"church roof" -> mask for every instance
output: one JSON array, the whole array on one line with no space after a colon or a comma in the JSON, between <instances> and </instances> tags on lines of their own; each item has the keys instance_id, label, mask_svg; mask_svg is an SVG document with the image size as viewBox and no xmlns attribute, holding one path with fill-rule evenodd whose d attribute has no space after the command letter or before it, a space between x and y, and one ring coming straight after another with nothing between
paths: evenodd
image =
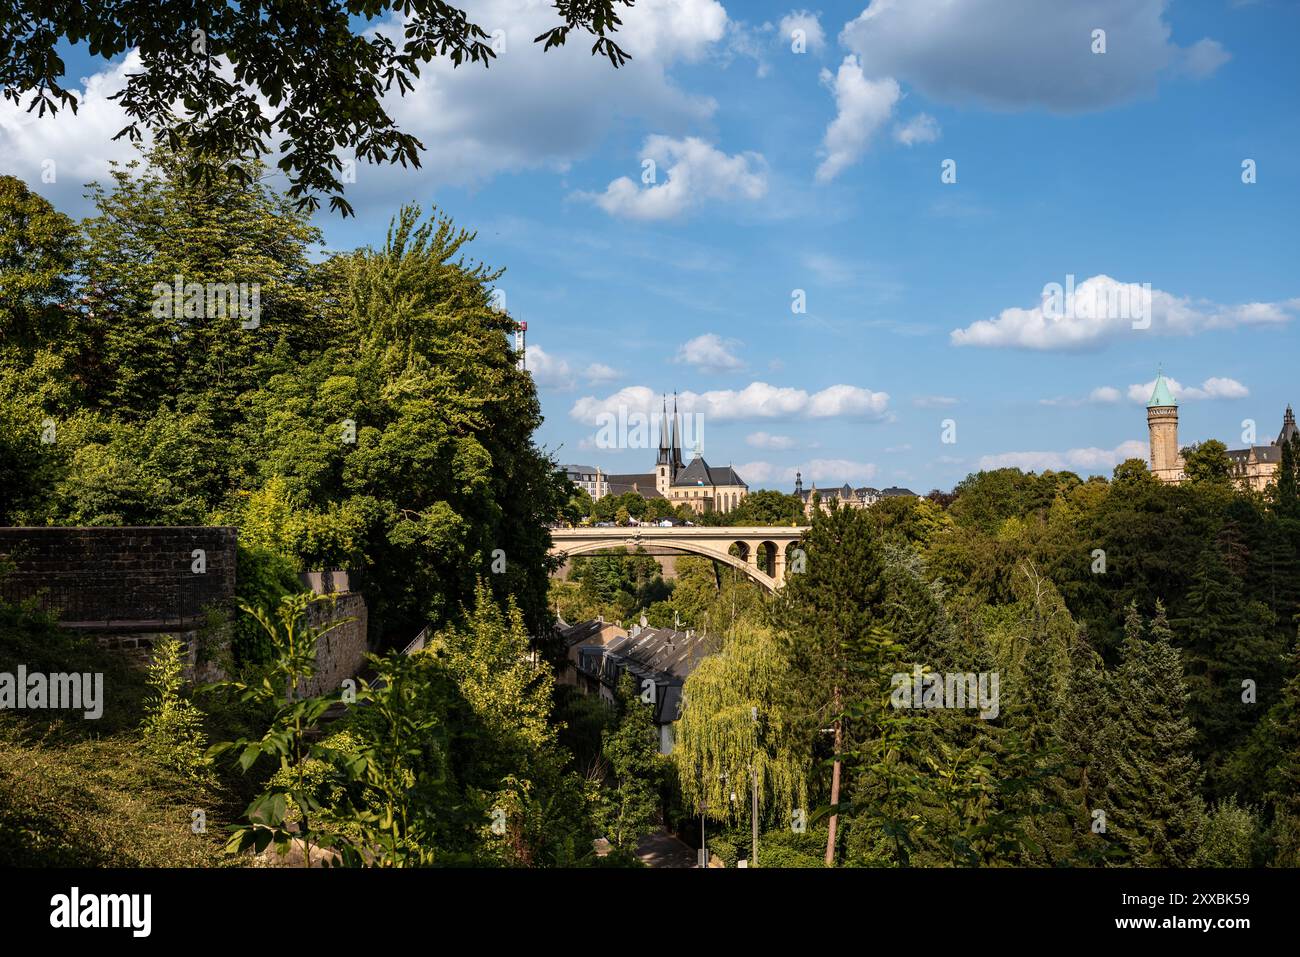
<instances>
[{"instance_id":1,"label":"church roof","mask_svg":"<svg viewBox=\"0 0 1300 957\"><path fill-rule=\"evenodd\" d=\"M1164 376L1161 372L1156 379L1151 397L1147 404L1147 408L1159 407L1176 406L1177 403Z\"/></svg>"},{"instance_id":2,"label":"church roof","mask_svg":"<svg viewBox=\"0 0 1300 957\"><path fill-rule=\"evenodd\" d=\"M605 478L609 494L616 496L634 491L646 498L663 498L656 488L656 475L652 473L638 474L634 472L624 474L607 474Z\"/></svg>"},{"instance_id":3,"label":"church roof","mask_svg":"<svg viewBox=\"0 0 1300 957\"><path fill-rule=\"evenodd\" d=\"M720 486L735 485L744 486L745 484L731 467L710 467L701 455L696 455L686 467L676 475L672 483L674 487Z\"/></svg>"}]
</instances>

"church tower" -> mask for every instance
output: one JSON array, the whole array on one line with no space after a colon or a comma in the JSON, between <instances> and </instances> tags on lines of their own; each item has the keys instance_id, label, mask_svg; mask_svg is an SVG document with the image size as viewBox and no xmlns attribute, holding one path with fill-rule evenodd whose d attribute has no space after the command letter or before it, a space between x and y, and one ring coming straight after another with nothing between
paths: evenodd
<instances>
[{"instance_id":1,"label":"church tower","mask_svg":"<svg viewBox=\"0 0 1300 957\"><path fill-rule=\"evenodd\" d=\"M1181 476L1181 465L1178 442L1178 407L1165 378L1161 372L1157 377L1147 408L1150 445L1150 466L1152 474L1164 481L1178 481Z\"/></svg>"},{"instance_id":2,"label":"church tower","mask_svg":"<svg viewBox=\"0 0 1300 957\"><path fill-rule=\"evenodd\" d=\"M656 489L662 495L668 498L668 490L672 479L670 450L669 446L670 434L665 394L663 398L663 404L659 434L659 446L656 467Z\"/></svg>"}]
</instances>

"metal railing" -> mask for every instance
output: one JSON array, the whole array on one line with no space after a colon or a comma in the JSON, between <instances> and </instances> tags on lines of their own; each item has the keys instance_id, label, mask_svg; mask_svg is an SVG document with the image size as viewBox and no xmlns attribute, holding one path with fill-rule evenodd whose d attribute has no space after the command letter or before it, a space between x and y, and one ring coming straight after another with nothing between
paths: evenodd
<instances>
[{"instance_id":1,"label":"metal railing","mask_svg":"<svg viewBox=\"0 0 1300 957\"><path fill-rule=\"evenodd\" d=\"M160 622L166 625L181 625L191 623L203 615L205 606L220 598L209 583L196 575L141 583L128 583L117 580L65 582L24 580L10 576L0 580L0 597L11 603L32 602L61 622L110 626L132 622Z\"/></svg>"}]
</instances>

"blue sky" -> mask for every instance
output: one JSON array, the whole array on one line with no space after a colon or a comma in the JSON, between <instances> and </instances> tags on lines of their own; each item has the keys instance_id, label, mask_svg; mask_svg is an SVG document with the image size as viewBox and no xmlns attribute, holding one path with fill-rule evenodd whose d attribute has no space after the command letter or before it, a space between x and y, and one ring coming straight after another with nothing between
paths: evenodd
<instances>
[{"instance_id":1,"label":"blue sky","mask_svg":"<svg viewBox=\"0 0 1300 957\"><path fill-rule=\"evenodd\" d=\"M617 73L579 45L543 55L530 41L555 17L537 0L485 0L466 7L487 31L503 29L504 47L492 69L435 67L392 112L429 147L421 172L361 166L349 191L358 218L317 217L331 248L381 243L388 219L403 201L437 206L479 233L474 255L508 270L500 283L510 313L529 323L530 357L547 419L538 438L560 458L621 472L650 470L653 450L598 447L598 414L657 406L660 393L681 391L683 408L703 413L703 453L712 464L732 463L752 487L790 488L796 468L816 483L949 488L970 471L1004 464L1108 474L1117 460L1145 453L1144 388L1160 365L1180 386L1182 444L1213 437L1239 448L1248 418L1264 443L1278 432L1285 403L1300 401L1294 369L1300 353L1300 122L1300 4L1278 0L1164 3L1159 0L915 0L799 5L709 0L640 0L619 39L635 60ZM0 167L22 177L71 214L85 214L80 185L130 149L110 142L122 119L106 98L131 63L96 61L72 51L67 68L86 98L79 115L36 121L0 105ZM1112 287L1151 293L1144 321L1087 307ZM1044 315L1045 285L1087 284L1072 314ZM57 181L41 183L41 163L53 158ZM1243 183L1243 161L1254 160L1255 183ZM955 183L940 180L945 161L955 162ZM1105 30L1105 52L1093 52L1095 29ZM803 30L805 51L792 51L792 31ZM799 289L807 312L791 311Z\"/></svg>"}]
</instances>

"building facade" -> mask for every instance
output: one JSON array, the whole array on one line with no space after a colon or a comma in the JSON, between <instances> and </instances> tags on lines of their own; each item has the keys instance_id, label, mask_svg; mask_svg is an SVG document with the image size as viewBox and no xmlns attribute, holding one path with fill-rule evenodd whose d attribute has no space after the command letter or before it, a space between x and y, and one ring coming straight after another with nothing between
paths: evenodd
<instances>
[{"instance_id":1,"label":"building facade","mask_svg":"<svg viewBox=\"0 0 1300 957\"><path fill-rule=\"evenodd\" d=\"M698 514L716 511L725 513L734 510L748 494L748 486L731 467L713 467L706 462L698 444L689 463L683 461L680 419L675 399L670 423L665 396L659 433L659 448L654 473L610 474L607 478L607 494L616 495L631 491L648 498L664 498L674 505L686 505Z\"/></svg>"},{"instance_id":2,"label":"building facade","mask_svg":"<svg viewBox=\"0 0 1300 957\"><path fill-rule=\"evenodd\" d=\"M1176 485L1185 479L1185 461L1178 443L1178 404L1163 374L1159 374L1147 405L1151 473L1162 481ZM1267 445L1255 445L1241 449L1231 449L1227 451L1234 481L1243 488L1255 491L1264 491L1274 479L1281 462L1281 447L1298 433L1292 406L1288 405L1285 411L1282 427L1276 440Z\"/></svg>"},{"instance_id":3,"label":"building facade","mask_svg":"<svg viewBox=\"0 0 1300 957\"><path fill-rule=\"evenodd\" d=\"M565 468L568 479L579 488L585 491L595 500L608 494L608 483L606 478L598 467L583 465L567 465Z\"/></svg>"},{"instance_id":4,"label":"building facade","mask_svg":"<svg viewBox=\"0 0 1300 957\"><path fill-rule=\"evenodd\" d=\"M909 489L898 487L891 487L881 490L870 487L853 488L847 483L837 488L818 490L814 481L809 489L804 489L801 474L797 472L793 494L799 497L804 503L804 513L810 520L814 512L814 501L822 512L829 512L833 503L839 507L856 508L868 508L884 498L903 496L918 497Z\"/></svg>"}]
</instances>

